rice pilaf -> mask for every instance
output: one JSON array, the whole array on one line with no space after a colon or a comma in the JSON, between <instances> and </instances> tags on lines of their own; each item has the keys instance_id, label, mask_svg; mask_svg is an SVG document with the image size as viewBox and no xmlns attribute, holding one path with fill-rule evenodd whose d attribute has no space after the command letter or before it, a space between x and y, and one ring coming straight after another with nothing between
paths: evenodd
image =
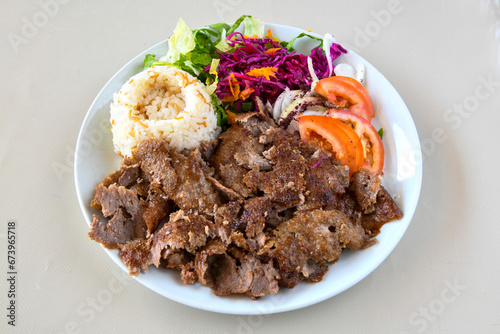
<instances>
[{"instance_id":1,"label":"rice pilaf","mask_svg":"<svg viewBox=\"0 0 500 334\"><path fill-rule=\"evenodd\" d=\"M128 81L114 97L110 112L111 116L111 126L115 151L122 156L131 156L132 152L142 140L154 138L167 140L171 146L180 151L184 149L193 149L202 141L216 138L221 131L217 124L217 119L204 84L186 72L175 67L167 66L154 66L135 75Z\"/></svg>"}]
</instances>

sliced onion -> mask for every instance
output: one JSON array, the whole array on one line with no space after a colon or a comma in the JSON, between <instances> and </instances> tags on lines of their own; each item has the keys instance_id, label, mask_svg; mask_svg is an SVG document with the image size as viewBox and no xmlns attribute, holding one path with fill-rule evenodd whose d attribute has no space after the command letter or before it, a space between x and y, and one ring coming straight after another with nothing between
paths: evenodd
<instances>
[{"instance_id":1,"label":"sliced onion","mask_svg":"<svg viewBox=\"0 0 500 334\"><path fill-rule=\"evenodd\" d=\"M289 93L287 94L282 102L282 112L301 94L301 91L299 90L295 90L293 91L289 91Z\"/></svg>"},{"instance_id":2,"label":"sliced onion","mask_svg":"<svg viewBox=\"0 0 500 334\"><path fill-rule=\"evenodd\" d=\"M314 109L312 107L310 108L309 108L299 115L298 117L303 116L313 115L324 116L327 109L325 108L322 109L324 110Z\"/></svg>"},{"instance_id":3,"label":"sliced onion","mask_svg":"<svg viewBox=\"0 0 500 334\"><path fill-rule=\"evenodd\" d=\"M290 123L286 130L288 132L293 134L294 133L299 131L298 123L296 119L293 119Z\"/></svg>"},{"instance_id":4,"label":"sliced onion","mask_svg":"<svg viewBox=\"0 0 500 334\"><path fill-rule=\"evenodd\" d=\"M274 104L273 111L273 119L277 122L282 112L282 102L285 96L289 93L290 90L287 86L284 91L279 95Z\"/></svg>"},{"instance_id":5,"label":"sliced onion","mask_svg":"<svg viewBox=\"0 0 500 334\"><path fill-rule=\"evenodd\" d=\"M336 65L334 69L335 75L340 76L345 76L350 77L357 80L357 75L356 71L352 65L345 63L341 63L337 65Z\"/></svg>"},{"instance_id":6,"label":"sliced onion","mask_svg":"<svg viewBox=\"0 0 500 334\"><path fill-rule=\"evenodd\" d=\"M312 61L312 58L308 56L307 59L308 69L310 73L312 81L311 84L311 90L313 91L318 81L319 81L317 76L315 73Z\"/></svg>"},{"instance_id":7,"label":"sliced onion","mask_svg":"<svg viewBox=\"0 0 500 334\"><path fill-rule=\"evenodd\" d=\"M357 74L355 79L364 85L365 75L365 71L366 69L364 64L360 63L357 67Z\"/></svg>"},{"instance_id":8,"label":"sliced onion","mask_svg":"<svg viewBox=\"0 0 500 334\"><path fill-rule=\"evenodd\" d=\"M333 65L331 57L331 53L330 51L332 44L336 41L334 37L330 34L326 33L323 38L323 47L328 64L329 69L329 73L328 77L332 76L333 72Z\"/></svg>"},{"instance_id":9,"label":"sliced onion","mask_svg":"<svg viewBox=\"0 0 500 334\"><path fill-rule=\"evenodd\" d=\"M273 115L274 117L273 108L271 104L268 99L265 105L266 114L269 115Z\"/></svg>"}]
</instances>

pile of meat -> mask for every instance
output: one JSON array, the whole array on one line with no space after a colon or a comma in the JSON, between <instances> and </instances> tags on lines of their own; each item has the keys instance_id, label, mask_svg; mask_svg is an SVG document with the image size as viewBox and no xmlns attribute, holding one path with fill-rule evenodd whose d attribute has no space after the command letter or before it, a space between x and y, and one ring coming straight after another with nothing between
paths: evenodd
<instances>
[{"instance_id":1,"label":"pile of meat","mask_svg":"<svg viewBox=\"0 0 500 334\"><path fill-rule=\"evenodd\" d=\"M367 170L359 170L350 178L348 169L340 164L327 152L313 145L304 143L297 137L275 126L272 120L258 113L248 113L237 116L235 123L215 140L203 143L193 151L180 153L161 140L148 140L141 143L130 158L123 159L121 168L97 184L92 206L103 214L95 216L88 236L108 248L119 249L119 255L128 267L130 275L136 276L151 265L179 270L185 284L201 283L212 288L216 295L243 294L255 299L266 294L276 294L280 286L292 288L303 280L316 282L321 280L329 265L337 261L343 249L357 250L370 246L384 223L401 218L402 214L387 191L381 185L381 175L371 173Z\"/></svg>"}]
</instances>

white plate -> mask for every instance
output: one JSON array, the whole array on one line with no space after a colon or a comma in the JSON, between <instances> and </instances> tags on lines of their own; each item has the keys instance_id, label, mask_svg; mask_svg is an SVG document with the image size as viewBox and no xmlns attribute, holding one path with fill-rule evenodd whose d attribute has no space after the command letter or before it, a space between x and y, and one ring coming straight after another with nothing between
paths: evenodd
<instances>
[{"instance_id":1,"label":"white plate","mask_svg":"<svg viewBox=\"0 0 500 334\"><path fill-rule=\"evenodd\" d=\"M317 303L336 295L353 286L373 271L390 254L404 234L414 214L420 193L422 176L421 151L417 131L407 107L395 89L381 73L360 56L349 50L348 53L335 62L346 62L356 67L360 62L366 66L365 84L373 99L376 115L374 126L384 128L385 161L384 178L383 183L392 195L404 214L404 219L384 225L376 244L367 249L354 252L344 251L338 262L331 266L320 283L303 282L292 289L281 288L278 294L271 296L267 295L259 300L252 300L245 296L215 296L210 288L199 285L184 285L177 270L158 269L151 265L149 272L138 275L137 281L156 292L172 300L200 309L229 314L269 314L297 309ZM164 55L168 44L164 41L138 55L117 72L101 90L90 107L81 127L76 146L75 163L75 185L80 206L86 221L89 226L96 211L89 206L94 194L94 187L106 176L119 167L121 158L113 151L112 136L109 126L109 106L112 101L113 96L130 77L142 70L144 54ZM274 24L266 24L266 29L271 28L274 36L282 40L290 40L303 31L297 28ZM298 39L295 46L298 51L307 52L318 43L303 39ZM128 272L117 251L104 249L120 268Z\"/></svg>"}]
</instances>

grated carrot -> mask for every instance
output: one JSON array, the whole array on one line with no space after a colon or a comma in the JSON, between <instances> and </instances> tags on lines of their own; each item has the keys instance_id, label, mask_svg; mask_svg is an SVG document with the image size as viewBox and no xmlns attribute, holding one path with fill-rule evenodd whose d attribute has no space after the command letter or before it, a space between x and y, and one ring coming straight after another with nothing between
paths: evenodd
<instances>
[{"instance_id":1,"label":"grated carrot","mask_svg":"<svg viewBox=\"0 0 500 334\"><path fill-rule=\"evenodd\" d=\"M147 127L147 125L143 123L141 118L133 116L131 116L131 119L135 121L140 123L142 126Z\"/></svg>"},{"instance_id":2,"label":"grated carrot","mask_svg":"<svg viewBox=\"0 0 500 334\"><path fill-rule=\"evenodd\" d=\"M196 93L200 98L200 100L201 98L206 105L207 103L207 102L204 96L197 90L195 91Z\"/></svg>"},{"instance_id":3,"label":"grated carrot","mask_svg":"<svg viewBox=\"0 0 500 334\"><path fill-rule=\"evenodd\" d=\"M182 78L184 86L187 86L187 82L189 81L186 74L184 72L180 72L180 74Z\"/></svg>"},{"instance_id":4,"label":"grated carrot","mask_svg":"<svg viewBox=\"0 0 500 334\"><path fill-rule=\"evenodd\" d=\"M270 80L270 77L276 77L275 72L276 74L277 68L275 67L264 67L262 68L255 68L248 72L246 74L253 77L264 77L267 79L265 80Z\"/></svg>"},{"instance_id":5,"label":"grated carrot","mask_svg":"<svg viewBox=\"0 0 500 334\"><path fill-rule=\"evenodd\" d=\"M263 53L265 54L268 54L273 53L280 50L282 48L272 48L267 50Z\"/></svg>"},{"instance_id":6,"label":"grated carrot","mask_svg":"<svg viewBox=\"0 0 500 334\"><path fill-rule=\"evenodd\" d=\"M268 38L271 38L269 39L274 40L271 30L272 29L268 29L267 36L268 34Z\"/></svg>"},{"instance_id":7,"label":"grated carrot","mask_svg":"<svg viewBox=\"0 0 500 334\"><path fill-rule=\"evenodd\" d=\"M250 87L249 87L245 89L239 94L238 98L242 100L246 100L255 90L254 88Z\"/></svg>"},{"instance_id":8,"label":"grated carrot","mask_svg":"<svg viewBox=\"0 0 500 334\"><path fill-rule=\"evenodd\" d=\"M175 102L171 102L168 104L172 104L174 107L177 113L178 114L180 110L180 107Z\"/></svg>"},{"instance_id":9,"label":"grated carrot","mask_svg":"<svg viewBox=\"0 0 500 334\"><path fill-rule=\"evenodd\" d=\"M234 73L231 73L230 77L228 78L229 86L232 96L227 96L220 100L223 102L233 102L237 100L239 96L240 92L240 87L238 82L234 76Z\"/></svg>"},{"instance_id":10,"label":"grated carrot","mask_svg":"<svg viewBox=\"0 0 500 334\"><path fill-rule=\"evenodd\" d=\"M171 91L169 86L167 85L165 85L165 87L169 95L173 95Z\"/></svg>"},{"instance_id":11,"label":"grated carrot","mask_svg":"<svg viewBox=\"0 0 500 334\"><path fill-rule=\"evenodd\" d=\"M230 111L231 110L226 110L226 112L228 116L228 123L231 124L235 124L236 122L236 114Z\"/></svg>"}]
</instances>

